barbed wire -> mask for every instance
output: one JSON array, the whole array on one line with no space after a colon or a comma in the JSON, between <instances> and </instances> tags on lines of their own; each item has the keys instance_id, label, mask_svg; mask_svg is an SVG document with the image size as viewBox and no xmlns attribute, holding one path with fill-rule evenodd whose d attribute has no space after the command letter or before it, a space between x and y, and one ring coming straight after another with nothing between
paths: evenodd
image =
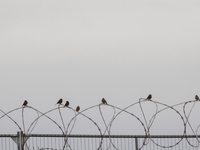
<instances>
[{"instance_id":1,"label":"barbed wire","mask_svg":"<svg viewBox=\"0 0 200 150\"><path fill-rule=\"evenodd\" d=\"M118 149L112 141L111 136L111 132L112 126L117 117L124 113L127 115L129 115L137 120L143 128L145 137L143 140L142 144L139 149L141 149L151 141L156 145L163 148L171 148L177 145L185 138L188 144L193 147L197 148L200 144L200 140L198 138L198 132L200 125L198 125L196 129L193 128L191 123L189 119L196 103L200 101L198 96L196 95L194 100L188 101L181 103L173 105L169 105L159 102L152 100L151 94L146 98L140 98L138 102L136 102L124 108L120 108L110 104L103 98L102 99L100 104L92 106L80 111L80 106L77 106L76 109L71 108L68 101L64 104L62 104L63 100L61 98L57 103L57 107L50 110L44 113L33 107L28 105L28 101L26 99L22 106L7 112L5 112L1 109L2 115L0 117L0 122L3 117L8 117L19 129L21 131L28 136L32 133L38 122L43 116L48 119L57 126L57 127L65 137L65 141L63 145L63 150L67 147L72 150L70 143L68 141L68 137L72 132L76 123L78 116L82 116L92 123L97 129L101 138L99 143L98 150L102 149L102 145L104 136L108 134L110 143L107 148L108 150L111 146L118 150ZM151 128L158 114L166 110L174 111L178 115L182 122L183 126L183 132L181 137L176 143L169 145L163 145L159 144L151 138L151 133L150 135ZM96 108L99 112L105 128L104 130L95 122L93 118L92 118L85 114L88 110ZM155 112L148 121L146 116L144 112L143 103L149 102L155 105ZM37 116L26 129L25 119L24 115L25 113L24 109L30 109L35 112ZM109 122L106 122L105 117L102 112L102 106L110 107L113 111L112 117ZM71 110L74 114L69 121L66 125L65 123L61 109L67 109ZM13 113L18 110L21 110L22 120L22 128L19 123L10 116ZM142 114L142 119L135 114L127 110L136 105L139 105L140 110ZM191 143L187 137L187 133L188 127L192 132L192 134L196 136L197 144L195 145ZM58 111L61 120L61 124L58 123L51 117L47 114L54 111ZM186 113L186 108L188 104L192 104L192 106L189 110L189 113ZM183 115L176 107L178 106L182 106ZM165 107L159 110L159 106ZM26 140L25 142L24 144L26 144Z\"/></svg>"}]
</instances>

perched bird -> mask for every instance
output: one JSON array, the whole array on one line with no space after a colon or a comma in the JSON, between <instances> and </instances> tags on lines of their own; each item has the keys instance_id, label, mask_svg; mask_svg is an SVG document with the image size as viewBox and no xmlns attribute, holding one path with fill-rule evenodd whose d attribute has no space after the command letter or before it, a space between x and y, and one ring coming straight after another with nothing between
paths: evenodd
<instances>
[{"instance_id":1,"label":"perched bird","mask_svg":"<svg viewBox=\"0 0 200 150\"><path fill-rule=\"evenodd\" d=\"M199 99L198 95L195 95L195 99L198 100L199 100Z\"/></svg>"},{"instance_id":2,"label":"perched bird","mask_svg":"<svg viewBox=\"0 0 200 150\"><path fill-rule=\"evenodd\" d=\"M66 101L65 105L64 106L64 107L68 107L69 105L69 101Z\"/></svg>"},{"instance_id":3,"label":"perched bird","mask_svg":"<svg viewBox=\"0 0 200 150\"><path fill-rule=\"evenodd\" d=\"M80 109L79 105L78 107L77 105L76 111L78 112Z\"/></svg>"},{"instance_id":4,"label":"perched bird","mask_svg":"<svg viewBox=\"0 0 200 150\"><path fill-rule=\"evenodd\" d=\"M27 100L25 100L22 106L27 106L28 103Z\"/></svg>"},{"instance_id":5,"label":"perched bird","mask_svg":"<svg viewBox=\"0 0 200 150\"><path fill-rule=\"evenodd\" d=\"M63 102L62 97L57 103L57 104L61 104Z\"/></svg>"},{"instance_id":6,"label":"perched bird","mask_svg":"<svg viewBox=\"0 0 200 150\"><path fill-rule=\"evenodd\" d=\"M103 98L102 97L102 102L103 104L107 104L106 100Z\"/></svg>"},{"instance_id":7,"label":"perched bird","mask_svg":"<svg viewBox=\"0 0 200 150\"><path fill-rule=\"evenodd\" d=\"M152 96L150 93L147 98L149 100L151 100Z\"/></svg>"}]
</instances>

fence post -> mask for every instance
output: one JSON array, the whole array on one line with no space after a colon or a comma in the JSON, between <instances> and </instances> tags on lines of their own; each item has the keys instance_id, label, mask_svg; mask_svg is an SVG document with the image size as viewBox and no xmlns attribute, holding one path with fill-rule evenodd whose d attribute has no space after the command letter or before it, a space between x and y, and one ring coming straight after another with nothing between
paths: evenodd
<instances>
[{"instance_id":1,"label":"fence post","mask_svg":"<svg viewBox=\"0 0 200 150\"><path fill-rule=\"evenodd\" d=\"M23 142L24 144L23 131L19 131L18 133L17 131L17 139L18 143L17 141L18 146L18 150L24 150L23 145L24 145Z\"/></svg>"},{"instance_id":2,"label":"fence post","mask_svg":"<svg viewBox=\"0 0 200 150\"><path fill-rule=\"evenodd\" d=\"M135 137L135 150L138 150L138 139L139 138Z\"/></svg>"}]
</instances>

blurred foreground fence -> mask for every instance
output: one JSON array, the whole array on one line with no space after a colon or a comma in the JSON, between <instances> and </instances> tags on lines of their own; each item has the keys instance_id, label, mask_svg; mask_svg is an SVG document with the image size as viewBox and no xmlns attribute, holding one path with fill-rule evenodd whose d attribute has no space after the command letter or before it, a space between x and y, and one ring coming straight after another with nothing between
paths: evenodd
<instances>
[{"instance_id":1,"label":"blurred foreground fence","mask_svg":"<svg viewBox=\"0 0 200 150\"><path fill-rule=\"evenodd\" d=\"M145 136L138 135L132 136L134 135L114 135L106 136L102 137L98 135L69 135L66 140L66 135L58 134L32 134L27 136L21 132L19 132L15 135L0 135L0 149L3 150L98 150L96 149L103 150L140 150L138 149L147 150L198 150L198 143L196 140L196 136L189 136L184 137L181 135L165 135L159 136L157 135L151 136L151 140L147 141ZM180 144L174 144L178 142ZM192 145L188 144L191 143ZM157 145L164 145L160 146ZM173 145L175 146L168 146Z\"/></svg>"},{"instance_id":2,"label":"blurred foreground fence","mask_svg":"<svg viewBox=\"0 0 200 150\"><path fill-rule=\"evenodd\" d=\"M6 112L0 109L0 150L159 150L163 149L178 150L195 150L200 149L200 140L199 132L200 124L198 124L198 120L199 108L197 107L197 112L193 113L200 100L196 94L195 100L188 101L173 105L169 105L151 100L152 96L150 95L146 98L142 98L138 101L124 108L120 108L110 104L103 98L101 103L82 110L81 110L79 105L74 110L71 106L70 108L68 100L63 106L61 98L57 103L59 106L44 113L33 107L29 106L27 101L24 101L23 105L10 111ZM181 129L181 135L152 135L152 128L156 121L159 122L158 116L166 111L168 116L164 116L160 118L163 121L168 120L172 120L172 117L176 116L175 125L178 118L181 123L176 129ZM119 125L117 129L123 132L125 130L131 131L137 127L140 126L143 131L144 135L115 135L111 134L111 129L113 129L113 124L117 118L122 119L118 123ZM51 132L52 128L51 124L60 131L60 134L32 134L39 121L43 121L42 117L51 122L42 124L41 130L48 128ZM94 127L97 134L91 135L86 135L82 134L80 135L72 134L74 130L75 125L80 129L84 130L88 133ZM3 132L7 129L11 129L11 124L18 128L17 134L1 134ZM127 127L122 127L123 119L129 117L129 121L133 119L136 122ZM111 109L112 115L109 115L103 111L103 106L107 110ZM100 118L98 118L93 114L96 109L99 116L100 113ZM6 118L13 123L5 123ZM148 107L152 105L154 109L153 111ZM56 112L56 116L51 116L53 112ZM192 122L191 116L196 115ZM164 125L164 130L168 127L165 123ZM85 119L80 121L80 116ZM21 112L19 117L17 112ZM147 110L145 110L145 105L147 106ZM86 127L90 129L86 131ZM120 118L123 113L123 118ZM88 121L91 126L88 126ZM93 112L87 112L91 110ZM151 110L151 113L147 112Z\"/></svg>"}]
</instances>

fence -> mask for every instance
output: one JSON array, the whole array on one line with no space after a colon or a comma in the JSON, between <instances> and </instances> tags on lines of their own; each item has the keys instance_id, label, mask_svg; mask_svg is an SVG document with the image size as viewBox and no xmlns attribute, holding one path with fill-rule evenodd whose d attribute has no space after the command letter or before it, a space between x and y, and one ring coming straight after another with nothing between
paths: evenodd
<instances>
[{"instance_id":1,"label":"fence","mask_svg":"<svg viewBox=\"0 0 200 150\"><path fill-rule=\"evenodd\" d=\"M124 108L120 108L110 104L104 99L102 99L102 103L92 106L81 111L79 106L74 109L70 107L68 100L63 106L61 98L58 102L58 107L52 109L44 113L33 107L29 106L26 100L21 107L13 109L13 110L6 112L0 109L0 125L5 124L7 125L0 127L0 133L8 128L11 129L10 124L6 124L5 118L6 118L13 123L11 124L18 128L17 134L0 134L0 149L5 150L87 150L143 150L158 150L162 149L179 150L183 150L198 149L200 141L198 132L200 127L198 123L197 115L199 114L198 109L199 99L196 95L195 100L183 102L179 104L171 105L172 106L151 100L151 95L146 98L142 98L138 101ZM171 120L174 116L178 117L174 122L178 120L181 122L181 129L179 125L177 129L182 130L180 135L153 135L152 133L155 122L161 122L164 120ZM111 134L111 128L113 132L115 121L123 115L125 115L122 119L129 117L135 121L132 126L124 127L122 129L121 125L124 121L117 122L117 126L119 124L118 130L124 131L126 130L131 131L140 125L144 135L130 135L125 134L115 135ZM42 117L51 122L49 123L42 124L41 128L42 130L48 128L51 130L55 127L61 134L32 134L39 122L43 121ZM75 126L85 131L88 126L90 132L94 126L96 134L89 135L87 134L74 134ZM146 112L145 107L146 102L149 110L150 105L154 105L154 109L153 113ZM161 117L162 121L157 118L165 111L173 112L173 115L167 113L168 116ZM108 113L103 113L103 108L111 108L112 115L109 117ZM100 119L97 119L93 112L87 113L89 111L94 109L97 110L98 114L100 114ZM32 111L37 116L30 115L28 111ZM56 117L50 114L54 112L57 113ZM80 115L86 120L80 120ZM195 118L190 117L195 113ZM71 111L72 113L66 112L63 111ZM20 113L18 117L17 111ZM20 124L19 118L21 118L21 122ZM25 122L29 119L29 123ZM92 127L87 124L89 122ZM53 123L54 127L50 127Z\"/></svg>"},{"instance_id":2,"label":"fence","mask_svg":"<svg viewBox=\"0 0 200 150\"><path fill-rule=\"evenodd\" d=\"M189 136L184 137L181 135L171 136L173 135L165 135L159 136L157 135L151 136L150 141L145 136L139 135L134 136L132 135L114 135L106 136L102 137L98 135L69 135L66 140L66 135L46 134L32 134L27 136L22 133L23 132L19 132L15 135L0 135L0 148L3 150L96 150L136 150L140 150L138 149L145 150L173 150L195 150L199 149L199 144L195 136Z\"/></svg>"}]
</instances>

